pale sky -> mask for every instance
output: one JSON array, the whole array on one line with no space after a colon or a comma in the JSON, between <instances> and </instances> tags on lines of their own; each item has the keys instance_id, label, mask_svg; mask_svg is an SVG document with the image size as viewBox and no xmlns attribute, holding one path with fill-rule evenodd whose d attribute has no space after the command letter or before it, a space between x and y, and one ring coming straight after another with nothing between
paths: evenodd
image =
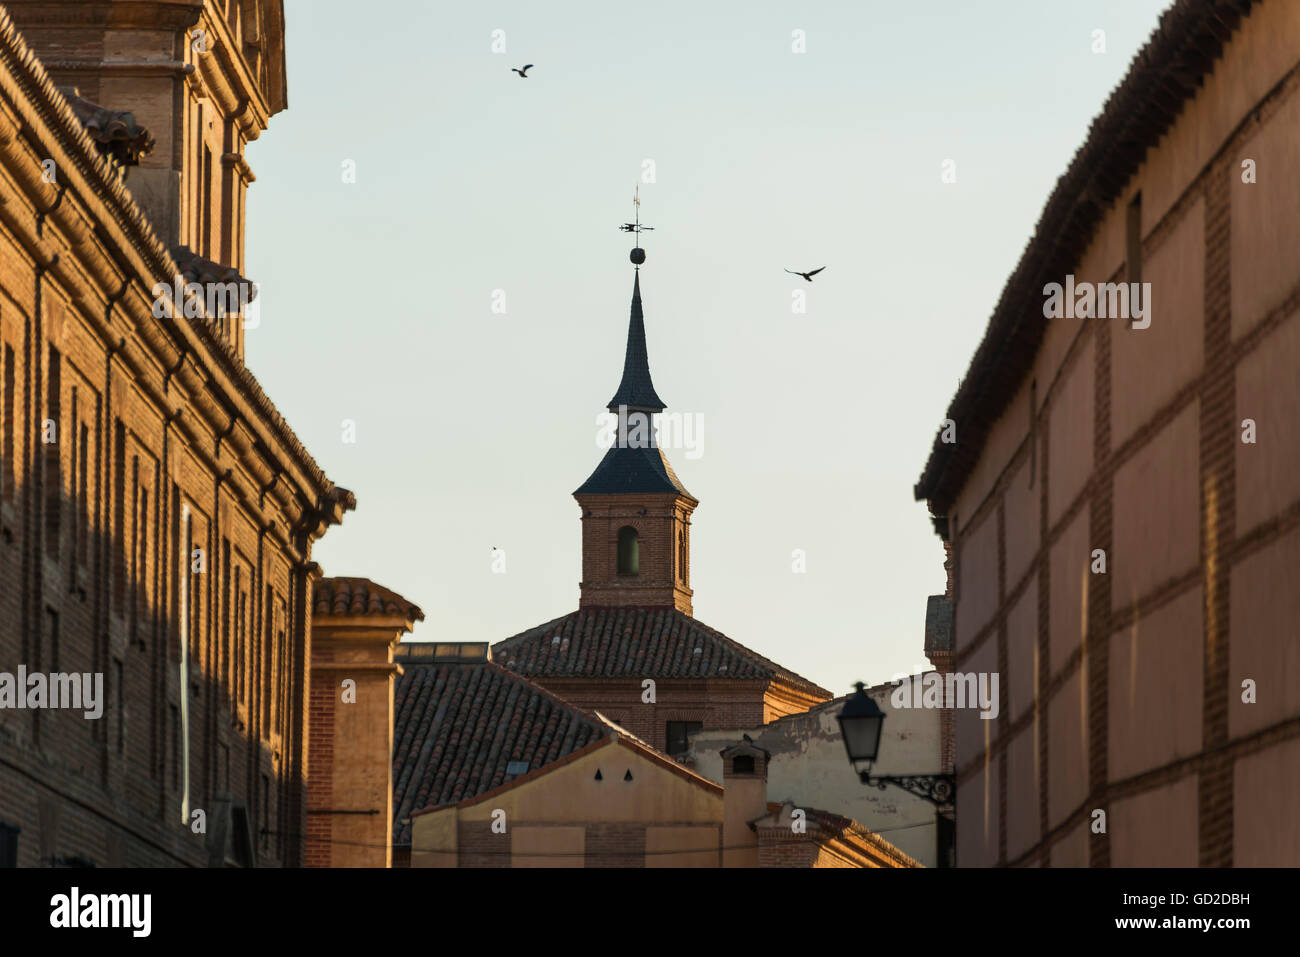
<instances>
[{"instance_id":1,"label":"pale sky","mask_svg":"<svg viewBox=\"0 0 1300 957\"><path fill-rule=\"evenodd\" d=\"M247 274L261 287L262 325L247 332L247 364L332 481L356 492L359 507L315 546L325 574L369 577L422 606L415 639L494 642L577 609L580 574L580 512L571 494L599 463L597 417L619 385L633 278L625 222L639 181L648 258L641 275L651 373L669 412L690 417L699 432L698 458L669 447L676 475L700 502L692 521L694 617L837 693L928 667L922 648L926 596L944 590L943 549L913 491L944 413L1052 188L1167 3L1161 0L610 4L286 1L289 108L247 152L257 179L248 196ZM782 272L828 267L812 284ZM808 293L806 314L791 313L793 290ZM493 547L504 551L505 574L492 572ZM806 553L806 573L792 572L793 550ZM956 183L940 180L946 159L955 161ZM493 53L493 31L504 30L505 54ZM807 52L792 52L794 30L804 33ZM492 312L495 290L504 292L505 314ZM1094 30L1104 30L1105 53L1094 53ZM346 160L355 161L355 183L342 181ZM344 442L344 420L355 422L355 443ZM509 69L535 63L524 80Z\"/></svg>"}]
</instances>

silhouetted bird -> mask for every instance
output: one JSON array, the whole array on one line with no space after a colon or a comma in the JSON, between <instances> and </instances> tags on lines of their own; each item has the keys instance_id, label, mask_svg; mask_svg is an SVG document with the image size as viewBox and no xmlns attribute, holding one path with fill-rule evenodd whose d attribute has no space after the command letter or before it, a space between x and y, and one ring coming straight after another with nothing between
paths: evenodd
<instances>
[{"instance_id":1,"label":"silhouetted bird","mask_svg":"<svg viewBox=\"0 0 1300 957\"><path fill-rule=\"evenodd\" d=\"M827 267L822 267L808 272L799 272L787 269L785 269L786 272L803 277L807 282L812 282L812 277L825 269Z\"/></svg>"},{"instance_id":2,"label":"silhouetted bird","mask_svg":"<svg viewBox=\"0 0 1300 957\"><path fill-rule=\"evenodd\" d=\"M742 733L743 740L747 743L752 743L752 738L746 733Z\"/></svg>"},{"instance_id":3,"label":"silhouetted bird","mask_svg":"<svg viewBox=\"0 0 1300 957\"><path fill-rule=\"evenodd\" d=\"M512 68L512 72L519 74L521 78L527 78L527 70L533 68L534 64L526 64L522 69L518 69Z\"/></svg>"}]
</instances>

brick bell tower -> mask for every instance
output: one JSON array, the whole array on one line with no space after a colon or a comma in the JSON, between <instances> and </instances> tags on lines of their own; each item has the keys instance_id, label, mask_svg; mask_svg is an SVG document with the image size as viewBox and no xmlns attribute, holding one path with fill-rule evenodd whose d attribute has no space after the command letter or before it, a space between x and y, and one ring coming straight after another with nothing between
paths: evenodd
<instances>
[{"instance_id":1,"label":"brick bell tower","mask_svg":"<svg viewBox=\"0 0 1300 957\"><path fill-rule=\"evenodd\" d=\"M680 483L659 446L655 416L666 408L653 386L649 370L638 268L646 256L639 246L630 254L636 269L622 381L607 408L619 418L614 443L590 477L573 493L582 511L582 547L583 555L580 608L607 606L666 607L692 614L689 568L691 515L698 502ZM639 217L636 225L624 226L625 231L640 232Z\"/></svg>"}]
</instances>

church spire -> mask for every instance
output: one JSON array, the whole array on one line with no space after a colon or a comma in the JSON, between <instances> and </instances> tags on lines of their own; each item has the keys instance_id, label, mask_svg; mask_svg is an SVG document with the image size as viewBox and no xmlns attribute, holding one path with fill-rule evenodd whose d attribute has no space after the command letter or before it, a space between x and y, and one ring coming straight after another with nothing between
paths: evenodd
<instances>
[{"instance_id":1,"label":"church spire","mask_svg":"<svg viewBox=\"0 0 1300 957\"><path fill-rule=\"evenodd\" d=\"M612 444L591 476L573 493L582 510L583 564L580 607L617 606L672 608L690 615L692 592L689 582L689 533L691 514L699 502L681 485L658 444L654 417L666 407L654 388L649 372L638 268L645 260L645 252L638 244L629 256L636 269L622 381L607 408L618 415L618 430ZM639 223L639 198L635 220L619 228L636 235L651 228Z\"/></svg>"},{"instance_id":2,"label":"church spire","mask_svg":"<svg viewBox=\"0 0 1300 957\"><path fill-rule=\"evenodd\" d=\"M625 359L622 379L614 397L609 402L608 409L616 413L622 405L628 410L655 413L661 412L666 406L656 393L649 371L643 312L639 284L639 268L635 276Z\"/></svg>"}]
</instances>

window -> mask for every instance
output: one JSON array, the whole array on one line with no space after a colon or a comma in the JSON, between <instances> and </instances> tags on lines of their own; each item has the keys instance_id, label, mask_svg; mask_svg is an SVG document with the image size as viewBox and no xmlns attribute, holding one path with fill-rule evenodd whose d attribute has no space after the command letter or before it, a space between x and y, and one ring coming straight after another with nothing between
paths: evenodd
<instances>
[{"instance_id":1,"label":"window","mask_svg":"<svg viewBox=\"0 0 1300 957\"><path fill-rule=\"evenodd\" d=\"M3 350L3 407L0 413L4 418L0 426L3 430L3 443L0 447L0 488L5 501L14 501L16 476L14 456L15 452L15 424L14 419L15 393L15 357L12 348L6 345Z\"/></svg>"},{"instance_id":2,"label":"window","mask_svg":"<svg viewBox=\"0 0 1300 957\"><path fill-rule=\"evenodd\" d=\"M211 259L217 254L213 251L212 237L212 179L213 151L205 142L201 147L202 152L201 175L200 235L196 250L198 254ZM201 114L205 119L207 114Z\"/></svg>"},{"instance_id":3,"label":"window","mask_svg":"<svg viewBox=\"0 0 1300 957\"><path fill-rule=\"evenodd\" d=\"M248 592L241 583L241 569L236 568L236 627L234 661L235 675L234 679L236 700L240 706L246 705L247 699L247 689L249 650Z\"/></svg>"},{"instance_id":4,"label":"window","mask_svg":"<svg viewBox=\"0 0 1300 957\"><path fill-rule=\"evenodd\" d=\"M286 658L287 653L285 631L282 623L286 616L286 610L283 602L278 602L277 611L281 625L276 632L277 662L275 692L275 716L276 726L283 734L283 727L285 719L285 701L288 673Z\"/></svg>"},{"instance_id":5,"label":"window","mask_svg":"<svg viewBox=\"0 0 1300 957\"><path fill-rule=\"evenodd\" d=\"M941 868L950 868L955 867L955 824L953 818L941 813L936 813L936 854L937 866Z\"/></svg>"},{"instance_id":6,"label":"window","mask_svg":"<svg viewBox=\"0 0 1300 957\"><path fill-rule=\"evenodd\" d=\"M702 722L696 721L668 721L666 732L666 750L668 754L673 755L683 754L689 750L689 734L703 728Z\"/></svg>"},{"instance_id":7,"label":"window","mask_svg":"<svg viewBox=\"0 0 1300 957\"><path fill-rule=\"evenodd\" d=\"M229 792L231 775L230 746L223 742L218 742L217 774L217 790L224 792Z\"/></svg>"},{"instance_id":8,"label":"window","mask_svg":"<svg viewBox=\"0 0 1300 957\"><path fill-rule=\"evenodd\" d=\"M223 539L220 571L222 592L221 596L220 657L218 664L218 679L226 691L226 700L228 707L233 699L233 680L231 674L232 663L231 656L231 601L230 544L227 539Z\"/></svg>"},{"instance_id":9,"label":"window","mask_svg":"<svg viewBox=\"0 0 1300 957\"><path fill-rule=\"evenodd\" d=\"M1028 486L1032 489L1034 484L1036 469L1036 457L1037 435L1036 425L1037 419L1037 395L1036 378L1031 381L1029 403L1029 473Z\"/></svg>"},{"instance_id":10,"label":"window","mask_svg":"<svg viewBox=\"0 0 1300 957\"><path fill-rule=\"evenodd\" d=\"M113 543L114 555L112 572L113 606L116 613L121 615L124 609L125 593L126 550L124 513L125 503L125 466L126 450L124 425L120 420L115 421L113 453Z\"/></svg>"},{"instance_id":11,"label":"window","mask_svg":"<svg viewBox=\"0 0 1300 957\"><path fill-rule=\"evenodd\" d=\"M753 755L737 755L732 762L732 770L733 774L753 774L755 771L755 761Z\"/></svg>"},{"instance_id":12,"label":"window","mask_svg":"<svg viewBox=\"0 0 1300 957\"><path fill-rule=\"evenodd\" d=\"M20 831L20 827L0 821L0 868L17 868L17 856L18 838Z\"/></svg>"},{"instance_id":13,"label":"window","mask_svg":"<svg viewBox=\"0 0 1300 957\"><path fill-rule=\"evenodd\" d=\"M126 715L126 702L123 661L115 659L113 663L113 682L117 705L116 710L117 723L116 730L116 750L118 755L124 754Z\"/></svg>"},{"instance_id":14,"label":"window","mask_svg":"<svg viewBox=\"0 0 1300 957\"><path fill-rule=\"evenodd\" d=\"M42 423L41 438L44 448L44 459L46 550L48 555L57 558L60 546L62 491L61 463L58 443L61 414L61 357L57 350L50 346L48 360L46 416L49 421Z\"/></svg>"},{"instance_id":15,"label":"window","mask_svg":"<svg viewBox=\"0 0 1300 957\"><path fill-rule=\"evenodd\" d=\"M261 776L261 805L260 809L262 824L260 835L261 841L261 849L263 853L269 852L270 846L271 796L270 779L264 772Z\"/></svg>"},{"instance_id":16,"label":"window","mask_svg":"<svg viewBox=\"0 0 1300 957\"><path fill-rule=\"evenodd\" d=\"M199 668L202 662L203 590L203 584L206 571L207 551L207 540L202 530L196 539L193 528L193 515L186 516L190 524L188 535L188 544L184 567L187 574L189 601L189 660L191 668ZM200 552L200 556L194 555L197 548Z\"/></svg>"},{"instance_id":17,"label":"window","mask_svg":"<svg viewBox=\"0 0 1300 957\"><path fill-rule=\"evenodd\" d=\"M269 737L271 728L272 714L271 705L276 686L273 663L274 607L274 594L271 586L267 585L265 589L264 626L262 632L261 646L262 672L260 676L262 731L264 737Z\"/></svg>"},{"instance_id":18,"label":"window","mask_svg":"<svg viewBox=\"0 0 1300 957\"><path fill-rule=\"evenodd\" d=\"M1130 283L1141 283L1142 261L1141 212L1142 197L1140 190L1134 197L1127 209L1126 238L1126 280Z\"/></svg>"},{"instance_id":19,"label":"window","mask_svg":"<svg viewBox=\"0 0 1300 957\"><path fill-rule=\"evenodd\" d=\"M163 567L163 587L169 587L169 592L168 660L175 663L181 661L181 644L185 641L188 618L187 600L188 594L182 596L181 589L186 583L185 572L189 569L182 553L186 548L185 541L188 534L188 521L182 522L179 490L172 482L170 500L167 506L170 514L166 541L163 550L166 556Z\"/></svg>"},{"instance_id":20,"label":"window","mask_svg":"<svg viewBox=\"0 0 1300 957\"><path fill-rule=\"evenodd\" d=\"M137 554L136 563L137 593L133 602L134 615L137 622L147 620L149 610L148 603L148 546L149 530L148 526L149 506L149 490L141 486L138 495L137 531L135 539Z\"/></svg>"},{"instance_id":21,"label":"window","mask_svg":"<svg viewBox=\"0 0 1300 957\"><path fill-rule=\"evenodd\" d=\"M89 560L89 548L91 504L91 491L89 485L89 427L83 423L79 425L78 447L74 451L77 457L77 520L74 532L76 536L76 561L79 566L85 567Z\"/></svg>"},{"instance_id":22,"label":"window","mask_svg":"<svg viewBox=\"0 0 1300 957\"><path fill-rule=\"evenodd\" d=\"M618 531L617 548L617 572L621 575L639 575L639 548L638 533L636 529L630 526L625 526Z\"/></svg>"},{"instance_id":23,"label":"window","mask_svg":"<svg viewBox=\"0 0 1300 957\"><path fill-rule=\"evenodd\" d=\"M59 614L54 608L46 606L46 639L43 644L38 662L38 666L44 671L55 672L59 671Z\"/></svg>"},{"instance_id":24,"label":"window","mask_svg":"<svg viewBox=\"0 0 1300 957\"><path fill-rule=\"evenodd\" d=\"M173 790L178 790L180 786L181 751L181 726L179 709L177 705L169 705L170 718L171 756L171 786Z\"/></svg>"},{"instance_id":25,"label":"window","mask_svg":"<svg viewBox=\"0 0 1300 957\"><path fill-rule=\"evenodd\" d=\"M684 531L679 531L678 536L678 571L680 580L684 585L688 583L688 568L686 539Z\"/></svg>"}]
</instances>

